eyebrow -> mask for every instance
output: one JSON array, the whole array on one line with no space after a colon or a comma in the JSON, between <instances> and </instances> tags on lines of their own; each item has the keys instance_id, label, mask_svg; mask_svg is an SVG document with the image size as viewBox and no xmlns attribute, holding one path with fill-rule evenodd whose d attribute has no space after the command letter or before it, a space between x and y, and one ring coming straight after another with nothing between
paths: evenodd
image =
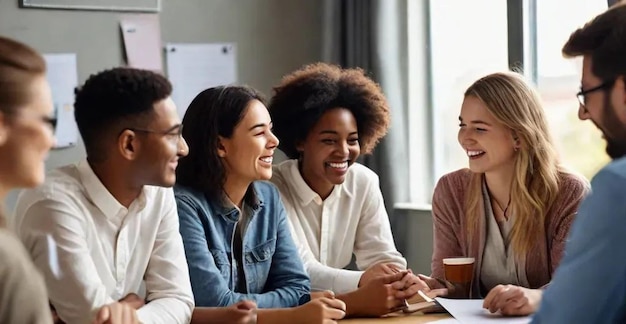
<instances>
[{"instance_id":1,"label":"eyebrow","mask_svg":"<svg viewBox=\"0 0 626 324\"><path fill-rule=\"evenodd\" d=\"M171 127L164 131L166 132L170 132L175 130L181 127L183 125L179 123L180 124L177 124Z\"/></svg>"},{"instance_id":2,"label":"eyebrow","mask_svg":"<svg viewBox=\"0 0 626 324\"><path fill-rule=\"evenodd\" d=\"M338 135L338 133L337 131L329 130L323 130L318 133L320 134L327 134ZM350 135L348 136L353 135L358 135L358 132L352 132L348 134Z\"/></svg>"},{"instance_id":3,"label":"eyebrow","mask_svg":"<svg viewBox=\"0 0 626 324\"><path fill-rule=\"evenodd\" d=\"M472 120L474 121L470 121L470 123L475 124L482 124L487 126L491 126L492 125L484 121L480 120ZM460 122L464 122L463 121L462 117L458 116L460 117L458 118Z\"/></svg>"},{"instance_id":4,"label":"eyebrow","mask_svg":"<svg viewBox=\"0 0 626 324\"><path fill-rule=\"evenodd\" d=\"M269 125L264 123L259 123L257 124L256 124L249 128L249 131L251 131L255 129L256 128L265 127ZM269 126L272 126L273 123L271 122L270 121Z\"/></svg>"}]
</instances>

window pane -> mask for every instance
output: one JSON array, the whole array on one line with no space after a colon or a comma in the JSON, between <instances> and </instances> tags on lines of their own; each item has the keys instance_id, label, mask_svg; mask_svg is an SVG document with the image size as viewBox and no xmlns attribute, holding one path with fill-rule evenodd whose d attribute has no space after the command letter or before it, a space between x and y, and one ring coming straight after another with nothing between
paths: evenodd
<instances>
[{"instance_id":1,"label":"window pane","mask_svg":"<svg viewBox=\"0 0 626 324\"><path fill-rule=\"evenodd\" d=\"M577 116L579 105L575 95L580 86L581 59L565 59L560 52L572 31L581 26L593 17L607 8L607 0L573 0L567 1L567 14L563 14L564 2L559 0L537 0L536 38L537 44L537 85L542 95L554 138L564 164L590 178L609 160L605 152L605 144L601 137L601 132L589 121L580 121ZM558 16L558 24L554 21Z\"/></svg>"},{"instance_id":2,"label":"window pane","mask_svg":"<svg viewBox=\"0 0 626 324\"><path fill-rule=\"evenodd\" d=\"M430 24L433 113L434 153L435 179L448 172L468 166L468 159L457 141L458 119L464 91L473 82L486 74L497 71L503 71L508 68L507 29L507 14L506 1L496 0L469 1L464 0L430 0Z\"/></svg>"}]
</instances>

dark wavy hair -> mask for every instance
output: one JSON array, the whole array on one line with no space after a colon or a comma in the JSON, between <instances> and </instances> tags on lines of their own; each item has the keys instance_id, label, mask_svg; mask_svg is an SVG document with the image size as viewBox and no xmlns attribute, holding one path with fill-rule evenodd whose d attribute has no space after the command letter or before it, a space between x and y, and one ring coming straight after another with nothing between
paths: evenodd
<instances>
[{"instance_id":1,"label":"dark wavy hair","mask_svg":"<svg viewBox=\"0 0 626 324\"><path fill-rule=\"evenodd\" d=\"M123 127L133 126L135 125L117 126L137 118L143 118L151 115L155 103L165 99L171 95L172 91L171 83L163 76L152 71L129 68L114 68L90 76L82 87L76 92L75 107L75 119L84 143L88 157L93 160L101 160L104 156L104 151L101 145L103 139L111 131L121 131Z\"/></svg>"},{"instance_id":2,"label":"dark wavy hair","mask_svg":"<svg viewBox=\"0 0 626 324\"><path fill-rule=\"evenodd\" d=\"M257 100L265 104L265 100L260 92L250 87L244 86L221 86L204 90L194 98L187 110L183 119L183 135L189 147L189 155L180 161L176 171L177 183L202 192L209 198L213 200L221 200L223 196L223 189L226 179L226 174L222 159L218 154L219 137L228 138L232 137L235 128L242 120L247 110L249 103L253 100Z\"/></svg>"},{"instance_id":3,"label":"dark wavy hair","mask_svg":"<svg viewBox=\"0 0 626 324\"><path fill-rule=\"evenodd\" d=\"M620 76L626 77L626 2L623 1L616 4L571 34L569 39L563 47L562 52L565 57L572 57L584 55L590 55L592 63L592 72L601 79L605 81L615 80Z\"/></svg>"},{"instance_id":4,"label":"dark wavy hair","mask_svg":"<svg viewBox=\"0 0 626 324\"><path fill-rule=\"evenodd\" d=\"M290 158L296 158L300 155L296 147L299 142L304 141L310 131L326 111L336 108L346 108L354 115L357 125L361 150L363 154L370 153L382 137L386 134L390 121L388 102L383 94L379 85L367 76L362 69L343 69L337 66L324 63L317 63L305 66L300 69L285 76L279 85L274 88L274 94L268 107L274 126L273 131L280 140L279 148Z\"/></svg>"}]
</instances>

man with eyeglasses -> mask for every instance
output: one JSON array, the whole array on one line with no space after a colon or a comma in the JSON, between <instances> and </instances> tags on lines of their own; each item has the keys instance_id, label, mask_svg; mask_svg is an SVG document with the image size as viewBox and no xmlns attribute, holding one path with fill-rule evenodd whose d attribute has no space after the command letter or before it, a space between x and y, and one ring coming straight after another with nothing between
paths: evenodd
<instances>
[{"instance_id":1,"label":"man with eyeglasses","mask_svg":"<svg viewBox=\"0 0 626 324\"><path fill-rule=\"evenodd\" d=\"M23 192L19 197L15 213L15 229L45 279L51 304L61 320L70 323L87 323L92 321L96 311L103 305L116 301L127 303L135 308L138 319L144 323L189 323L194 305L182 240L179 233L175 199L171 188L175 182L178 159L187 155L188 147L181 135L182 127L175 105L170 97L172 89L171 84L162 76L149 71L126 68L115 68L91 76L77 92L75 104L75 117L87 154L86 159L75 165L64 166L51 172L41 187Z\"/></svg>"},{"instance_id":2,"label":"man with eyeglasses","mask_svg":"<svg viewBox=\"0 0 626 324\"><path fill-rule=\"evenodd\" d=\"M626 3L622 2L609 9L572 34L563 49L563 54L570 57L583 56L581 90L577 95L580 101L579 116L580 120L591 120L603 133L607 143L607 152L613 161L598 172L591 182L592 192L581 204L567 244L564 257L550 285L545 292L538 312L533 319L533 323L626 323L626 34Z\"/></svg>"}]
</instances>

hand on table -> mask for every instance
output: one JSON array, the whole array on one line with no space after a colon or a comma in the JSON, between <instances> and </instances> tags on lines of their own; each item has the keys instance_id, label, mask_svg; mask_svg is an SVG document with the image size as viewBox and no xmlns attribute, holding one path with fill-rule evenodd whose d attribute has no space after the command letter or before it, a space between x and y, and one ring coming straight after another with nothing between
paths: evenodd
<instances>
[{"instance_id":1,"label":"hand on table","mask_svg":"<svg viewBox=\"0 0 626 324\"><path fill-rule=\"evenodd\" d=\"M145 302L143 298L142 298L138 295L134 293L130 293L123 298L119 300L119 302L128 304L128 305L137 310L144 306Z\"/></svg>"},{"instance_id":2,"label":"hand on table","mask_svg":"<svg viewBox=\"0 0 626 324\"><path fill-rule=\"evenodd\" d=\"M315 324L334 324L337 320L341 319L345 316L346 306L342 300L336 299L333 297L318 297L303 305L293 308L294 314L294 322L308 324L308 323Z\"/></svg>"},{"instance_id":3,"label":"hand on table","mask_svg":"<svg viewBox=\"0 0 626 324\"><path fill-rule=\"evenodd\" d=\"M393 264L389 263L377 263L377 264L370 266L361 276L358 286L359 287L367 285L367 283L374 279L382 276L395 274L403 270Z\"/></svg>"},{"instance_id":4,"label":"hand on table","mask_svg":"<svg viewBox=\"0 0 626 324\"><path fill-rule=\"evenodd\" d=\"M256 311L258 306L252 301L241 301L225 308L226 311L223 315L219 320L225 323L242 324L256 323L257 317Z\"/></svg>"},{"instance_id":5,"label":"hand on table","mask_svg":"<svg viewBox=\"0 0 626 324\"><path fill-rule=\"evenodd\" d=\"M503 315L514 316L528 315L534 313L540 304L543 291L540 289L531 289L513 285L498 285L492 289L484 299L483 307L492 313L499 312Z\"/></svg>"},{"instance_id":6,"label":"hand on table","mask_svg":"<svg viewBox=\"0 0 626 324\"><path fill-rule=\"evenodd\" d=\"M105 305L100 308L93 323L96 324L138 324L139 322L137 316L136 311L133 307L126 303L120 302L116 302L109 304Z\"/></svg>"}]
</instances>

